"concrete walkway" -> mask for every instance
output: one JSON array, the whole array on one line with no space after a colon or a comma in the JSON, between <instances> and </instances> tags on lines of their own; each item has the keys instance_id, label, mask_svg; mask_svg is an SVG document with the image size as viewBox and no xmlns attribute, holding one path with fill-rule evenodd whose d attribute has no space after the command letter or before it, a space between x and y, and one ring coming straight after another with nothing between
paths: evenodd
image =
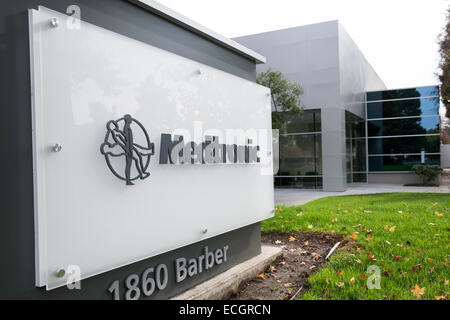
<instances>
[{"instance_id":1,"label":"concrete walkway","mask_svg":"<svg viewBox=\"0 0 450 320\"><path fill-rule=\"evenodd\" d=\"M408 187L401 185L379 184L356 184L354 185L349 185L347 190L343 192L327 192L319 190L291 189L275 189L275 204L278 205L287 205L286 206L301 205L317 199L332 196L361 195L366 194L389 193L423 193L448 193L450 198L450 186L430 187Z\"/></svg>"}]
</instances>

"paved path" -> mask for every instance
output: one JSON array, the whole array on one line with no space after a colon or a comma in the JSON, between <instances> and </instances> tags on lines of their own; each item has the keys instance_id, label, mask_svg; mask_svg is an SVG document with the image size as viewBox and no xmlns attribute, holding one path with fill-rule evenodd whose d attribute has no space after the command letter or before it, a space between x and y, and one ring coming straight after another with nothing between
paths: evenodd
<instances>
[{"instance_id":1,"label":"paved path","mask_svg":"<svg viewBox=\"0 0 450 320\"><path fill-rule=\"evenodd\" d=\"M343 192L326 192L319 190L291 189L275 189L275 204L278 205L287 205L286 206L301 205L314 200L326 197L333 196L358 195L366 194L387 193L393 193L397 192L404 193L410 192L412 193L416 192L421 193L421 192L434 193L448 193L450 198L450 186L430 187L408 187L401 185L375 184L362 184L360 185L350 185L347 190Z\"/></svg>"}]
</instances>

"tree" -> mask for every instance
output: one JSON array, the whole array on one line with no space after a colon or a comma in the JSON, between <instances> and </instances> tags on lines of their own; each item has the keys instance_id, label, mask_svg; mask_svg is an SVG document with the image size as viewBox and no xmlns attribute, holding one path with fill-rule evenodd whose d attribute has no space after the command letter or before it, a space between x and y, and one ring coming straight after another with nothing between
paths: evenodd
<instances>
[{"instance_id":1,"label":"tree","mask_svg":"<svg viewBox=\"0 0 450 320\"><path fill-rule=\"evenodd\" d=\"M280 129L280 133L285 133L287 120L293 115L302 113L304 109L301 103L300 96L303 95L303 88L298 84L290 82L287 78L284 77L282 73L268 69L267 71L259 74L257 78L257 83L271 89L271 93L272 105L276 111L272 113L272 129Z\"/></svg>"},{"instance_id":2,"label":"tree","mask_svg":"<svg viewBox=\"0 0 450 320\"><path fill-rule=\"evenodd\" d=\"M441 87L441 93L442 101L446 108L446 117L450 119L450 73L449 69L450 65L450 6L447 12L447 20L445 29L443 33L439 36L440 54L441 58L439 68L440 69L439 78L442 84Z\"/></svg>"}]
</instances>

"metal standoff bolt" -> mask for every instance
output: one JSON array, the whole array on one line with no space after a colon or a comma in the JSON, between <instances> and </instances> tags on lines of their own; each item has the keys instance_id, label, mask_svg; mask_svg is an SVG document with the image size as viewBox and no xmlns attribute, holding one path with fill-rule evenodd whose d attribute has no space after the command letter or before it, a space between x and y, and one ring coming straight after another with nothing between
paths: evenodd
<instances>
[{"instance_id":1,"label":"metal standoff bolt","mask_svg":"<svg viewBox=\"0 0 450 320\"><path fill-rule=\"evenodd\" d=\"M56 275L58 278L62 278L66 275L66 271L62 268L61 268L57 270Z\"/></svg>"},{"instance_id":2,"label":"metal standoff bolt","mask_svg":"<svg viewBox=\"0 0 450 320\"><path fill-rule=\"evenodd\" d=\"M58 27L59 25L59 20L56 18L52 18L50 21L50 26L54 28Z\"/></svg>"},{"instance_id":3,"label":"metal standoff bolt","mask_svg":"<svg viewBox=\"0 0 450 320\"><path fill-rule=\"evenodd\" d=\"M208 232L208 229L205 229L202 231L204 235L205 234Z\"/></svg>"},{"instance_id":4,"label":"metal standoff bolt","mask_svg":"<svg viewBox=\"0 0 450 320\"><path fill-rule=\"evenodd\" d=\"M62 145L58 143L56 143L52 148L52 150L56 153L60 152L62 149Z\"/></svg>"}]
</instances>

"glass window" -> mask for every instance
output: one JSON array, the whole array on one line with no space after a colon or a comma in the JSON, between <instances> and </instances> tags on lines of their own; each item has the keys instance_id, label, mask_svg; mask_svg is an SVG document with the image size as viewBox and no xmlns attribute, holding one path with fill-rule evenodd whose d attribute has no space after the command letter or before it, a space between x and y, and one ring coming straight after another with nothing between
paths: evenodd
<instances>
[{"instance_id":1,"label":"glass window","mask_svg":"<svg viewBox=\"0 0 450 320\"><path fill-rule=\"evenodd\" d=\"M313 134L309 135L303 135L281 136L280 139L280 161L279 176L297 176L322 175L321 142L321 134Z\"/></svg>"},{"instance_id":2,"label":"glass window","mask_svg":"<svg viewBox=\"0 0 450 320\"><path fill-rule=\"evenodd\" d=\"M399 155L397 156L369 156L369 171L373 172L390 171L410 171L413 166L421 163L421 155ZM440 165L440 155L425 155L425 164Z\"/></svg>"},{"instance_id":3,"label":"glass window","mask_svg":"<svg viewBox=\"0 0 450 320\"><path fill-rule=\"evenodd\" d=\"M348 138L365 137L365 120L347 111L346 110L345 116L346 114L346 137Z\"/></svg>"},{"instance_id":4,"label":"glass window","mask_svg":"<svg viewBox=\"0 0 450 320\"><path fill-rule=\"evenodd\" d=\"M353 183L366 183L367 181L367 175L364 171L364 173L353 173L352 178L353 176Z\"/></svg>"},{"instance_id":5,"label":"glass window","mask_svg":"<svg viewBox=\"0 0 450 320\"><path fill-rule=\"evenodd\" d=\"M347 181L348 183L361 182L365 182L366 178L366 174L357 174L357 172L366 172L366 150L365 127L365 121L361 118L347 111L346 112L346 159Z\"/></svg>"},{"instance_id":6,"label":"glass window","mask_svg":"<svg viewBox=\"0 0 450 320\"><path fill-rule=\"evenodd\" d=\"M369 147L369 154L396 154L419 153L422 151L422 147L427 153L440 153L440 136L420 136L418 137L410 137L388 138L372 138L368 139Z\"/></svg>"},{"instance_id":7,"label":"glass window","mask_svg":"<svg viewBox=\"0 0 450 320\"><path fill-rule=\"evenodd\" d=\"M352 162L353 166L352 168L352 172L365 172L367 167L366 156L366 140L364 139L354 139L352 142L352 148L353 158Z\"/></svg>"},{"instance_id":8,"label":"glass window","mask_svg":"<svg viewBox=\"0 0 450 320\"><path fill-rule=\"evenodd\" d=\"M290 116L288 121L286 125L287 133L304 133L317 132L321 132L321 115L320 110L305 110L302 114Z\"/></svg>"},{"instance_id":9,"label":"glass window","mask_svg":"<svg viewBox=\"0 0 450 320\"><path fill-rule=\"evenodd\" d=\"M391 101L377 102L367 103L367 111L368 119L392 118L395 117L420 116L427 115L439 115L439 109L440 103L439 98L427 98L423 99L417 99L407 100Z\"/></svg>"},{"instance_id":10,"label":"glass window","mask_svg":"<svg viewBox=\"0 0 450 320\"><path fill-rule=\"evenodd\" d=\"M440 118L439 116L433 117L411 118L406 118L391 120L382 120L368 121L368 136L388 136L403 135L426 134L430 134L439 133Z\"/></svg>"},{"instance_id":11,"label":"glass window","mask_svg":"<svg viewBox=\"0 0 450 320\"><path fill-rule=\"evenodd\" d=\"M392 99L416 98L425 97L439 96L439 86L431 86L429 87L425 87L405 89L392 90L373 92L367 92L367 101L391 100Z\"/></svg>"},{"instance_id":12,"label":"glass window","mask_svg":"<svg viewBox=\"0 0 450 320\"><path fill-rule=\"evenodd\" d=\"M323 178L321 177L297 177L293 178L287 177L276 177L275 180L275 187L291 188L314 189L319 189L323 187Z\"/></svg>"}]
</instances>

